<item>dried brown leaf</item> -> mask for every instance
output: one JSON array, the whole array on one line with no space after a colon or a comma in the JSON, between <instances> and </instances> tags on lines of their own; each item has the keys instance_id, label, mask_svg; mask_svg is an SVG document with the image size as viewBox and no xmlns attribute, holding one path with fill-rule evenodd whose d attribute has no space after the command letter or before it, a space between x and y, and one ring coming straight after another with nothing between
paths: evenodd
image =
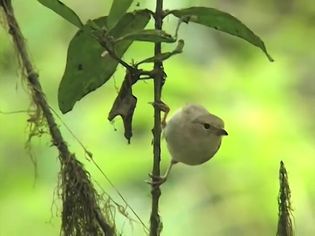
<instances>
[{"instance_id":1,"label":"dried brown leaf","mask_svg":"<svg viewBox=\"0 0 315 236\"><path fill-rule=\"evenodd\" d=\"M123 119L124 127L124 135L128 142L129 143L132 136L132 120L135 108L136 108L137 99L132 93L132 85L138 80L138 76L135 75L131 73L127 72L124 80L121 87L118 95L115 100L113 105L109 113L108 120L111 121L117 116L119 115Z\"/></svg>"}]
</instances>

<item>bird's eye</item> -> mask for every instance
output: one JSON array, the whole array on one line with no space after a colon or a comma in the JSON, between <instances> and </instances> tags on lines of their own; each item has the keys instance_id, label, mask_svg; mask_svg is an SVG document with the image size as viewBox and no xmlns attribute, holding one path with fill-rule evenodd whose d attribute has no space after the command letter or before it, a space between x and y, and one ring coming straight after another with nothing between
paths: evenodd
<instances>
[{"instance_id":1,"label":"bird's eye","mask_svg":"<svg viewBox=\"0 0 315 236\"><path fill-rule=\"evenodd\" d=\"M203 124L203 125L205 129L209 129L210 128L210 124L206 123Z\"/></svg>"}]
</instances>

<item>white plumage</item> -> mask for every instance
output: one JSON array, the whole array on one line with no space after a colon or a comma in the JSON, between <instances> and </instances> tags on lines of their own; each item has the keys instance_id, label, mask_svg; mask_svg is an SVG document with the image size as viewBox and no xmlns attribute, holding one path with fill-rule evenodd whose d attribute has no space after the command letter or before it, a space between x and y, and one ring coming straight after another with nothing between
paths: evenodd
<instances>
[{"instance_id":1,"label":"white plumage","mask_svg":"<svg viewBox=\"0 0 315 236\"><path fill-rule=\"evenodd\" d=\"M163 134L167 143L168 149L171 155L171 162L164 176L159 178L161 179L155 183L161 184L166 181L167 178L173 165L179 162L189 165L199 165L209 160L214 156L221 146L222 136L228 135L224 128L224 123L222 119L210 113L203 107L199 105L191 104L187 105L177 112L175 114L166 124L163 131ZM162 123L164 123L164 119Z\"/></svg>"}]
</instances>

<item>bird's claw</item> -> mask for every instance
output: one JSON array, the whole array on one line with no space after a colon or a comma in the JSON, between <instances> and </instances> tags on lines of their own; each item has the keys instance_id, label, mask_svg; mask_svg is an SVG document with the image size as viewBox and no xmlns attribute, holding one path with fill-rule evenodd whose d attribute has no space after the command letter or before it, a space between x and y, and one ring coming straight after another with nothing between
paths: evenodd
<instances>
[{"instance_id":1,"label":"bird's claw","mask_svg":"<svg viewBox=\"0 0 315 236\"><path fill-rule=\"evenodd\" d=\"M169 106L167 105L162 101L157 101L159 102L151 102L150 104L154 106L154 107L158 107L163 113L164 111L164 115L162 119L161 124L161 125L163 129L166 125L166 119L168 114L170 110Z\"/></svg>"},{"instance_id":2,"label":"bird's claw","mask_svg":"<svg viewBox=\"0 0 315 236\"><path fill-rule=\"evenodd\" d=\"M148 174L151 179L152 180L146 180L145 182L153 186L159 186L166 182L167 178L163 176L156 176L151 173Z\"/></svg>"}]
</instances>

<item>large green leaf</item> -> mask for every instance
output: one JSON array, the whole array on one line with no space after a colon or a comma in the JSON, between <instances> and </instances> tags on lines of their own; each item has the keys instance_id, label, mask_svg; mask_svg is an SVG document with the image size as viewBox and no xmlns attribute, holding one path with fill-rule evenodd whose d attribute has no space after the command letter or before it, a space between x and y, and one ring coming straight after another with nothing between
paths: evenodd
<instances>
[{"instance_id":1,"label":"large green leaf","mask_svg":"<svg viewBox=\"0 0 315 236\"><path fill-rule=\"evenodd\" d=\"M145 30L142 30L129 33L125 35L118 39L116 40L118 41L123 40L127 40L146 41L155 43L160 42L172 43L176 42L176 39L174 38L169 34L161 30L149 29Z\"/></svg>"},{"instance_id":2,"label":"large green leaf","mask_svg":"<svg viewBox=\"0 0 315 236\"><path fill-rule=\"evenodd\" d=\"M110 29L114 27L118 22L121 17L126 13L131 4L132 4L133 0L113 0L112 4L108 17L107 23L107 27Z\"/></svg>"},{"instance_id":3,"label":"large green leaf","mask_svg":"<svg viewBox=\"0 0 315 236\"><path fill-rule=\"evenodd\" d=\"M66 67L63 77L59 86L58 97L59 107L62 112L65 113L71 110L77 101L79 100L87 94L101 86L112 76L116 69L118 62L107 53L104 53L105 50L96 39L92 36L90 26L86 24L81 31L79 30L69 44ZM131 32L143 29L147 24L150 19L150 14L145 10L133 12L124 15L114 29L110 31L110 35L114 38L118 38ZM131 44L132 40L125 40L115 44L115 52L118 57L122 57L122 56ZM100 28L105 25L107 20L105 16L98 19L93 20Z\"/></svg>"},{"instance_id":4,"label":"large green leaf","mask_svg":"<svg viewBox=\"0 0 315 236\"><path fill-rule=\"evenodd\" d=\"M193 7L179 10L173 10L168 13L171 14L185 21L189 21L193 22L213 28L220 31L225 32L243 39L256 46L260 48L266 55L270 61L273 61L272 57L268 53L264 43L259 37L244 24L239 20L233 16L227 13L213 8L201 7Z\"/></svg>"},{"instance_id":5,"label":"large green leaf","mask_svg":"<svg viewBox=\"0 0 315 236\"><path fill-rule=\"evenodd\" d=\"M39 2L45 6L61 16L68 21L79 28L81 28L83 25L78 15L70 8L61 2L57 0L38 0Z\"/></svg>"}]
</instances>

